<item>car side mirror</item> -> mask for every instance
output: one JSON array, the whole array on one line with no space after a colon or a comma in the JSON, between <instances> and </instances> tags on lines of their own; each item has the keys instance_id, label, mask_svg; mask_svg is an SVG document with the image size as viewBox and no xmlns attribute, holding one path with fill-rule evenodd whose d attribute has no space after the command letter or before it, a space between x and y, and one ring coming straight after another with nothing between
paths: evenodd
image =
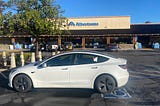
<instances>
[{"instance_id":1,"label":"car side mirror","mask_svg":"<svg viewBox=\"0 0 160 106\"><path fill-rule=\"evenodd\" d=\"M46 62L45 64L44 62L42 65L42 68L46 68L47 66Z\"/></svg>"}]
</instances>

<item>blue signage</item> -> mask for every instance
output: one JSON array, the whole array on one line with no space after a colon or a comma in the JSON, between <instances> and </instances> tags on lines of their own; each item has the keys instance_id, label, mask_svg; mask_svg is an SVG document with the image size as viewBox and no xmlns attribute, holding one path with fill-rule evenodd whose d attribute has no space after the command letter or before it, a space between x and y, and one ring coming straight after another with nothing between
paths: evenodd
<instances>
[{"instance_id":1,"label":"blue signage","mask_svg":"<svg viewBox=\"0 0 160 106\"><path fill-rule=\"evenodd\" d=\"M72 22L69 22L68 26L98 26L100 24L96 22L76 22L70 21Z\"/></svg>"}]
</instances>

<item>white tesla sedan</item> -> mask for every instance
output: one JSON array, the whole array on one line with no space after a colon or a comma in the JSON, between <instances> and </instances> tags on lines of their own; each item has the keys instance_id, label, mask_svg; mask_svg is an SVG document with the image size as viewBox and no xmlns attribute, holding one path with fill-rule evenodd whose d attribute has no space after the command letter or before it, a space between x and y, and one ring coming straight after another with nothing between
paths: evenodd
<instances>
[{"instance_id":1,"label":"white tesla sedan","mask_svg":"<svg viewBox=\"0 0 160 106\"><path fill-rule=\"evenodd\" d=\"M123 86L127 83L129 76L129 74L126 67L127 61L124 59L110 57L110 56L102 54L96 52L82 51L73 52L63 53L52 57L41 62L38 62L34 63L12 70L9 76L9 86L15 89L16 91L21 92L25 92L29 91L33 88L88 88L95 89L101 93L108 93L112 92L115 88Z\"/></svg>"}]
</instances>

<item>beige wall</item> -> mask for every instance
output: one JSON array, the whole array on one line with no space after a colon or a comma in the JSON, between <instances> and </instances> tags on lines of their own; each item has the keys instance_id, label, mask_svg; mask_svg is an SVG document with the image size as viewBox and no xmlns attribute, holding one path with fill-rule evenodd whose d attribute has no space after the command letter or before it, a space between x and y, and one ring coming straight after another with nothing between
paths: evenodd
<instances>
[{"instance_id":1,"label":"beige wall","mask_svg":"<svg viewBox=\"0 0 160 106\"><path fill-rule=\"evenodd\" d=\"M128 16L111 16L109 17L92 17L88 18L90 17L86 18L68 18L68 23L67 25L71 24L70 25L69 27L68 25L68 29L71 30L86 30L91 29L89 30L100 29L130 29L130 17ZM73 23L70 23L71 22Z\"/></svg>"}]
</instances>

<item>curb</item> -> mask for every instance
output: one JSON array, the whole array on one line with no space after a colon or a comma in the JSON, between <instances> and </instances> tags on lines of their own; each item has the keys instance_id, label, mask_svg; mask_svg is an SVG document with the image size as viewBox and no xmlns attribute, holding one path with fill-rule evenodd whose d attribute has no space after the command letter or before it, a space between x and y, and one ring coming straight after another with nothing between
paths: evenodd
<instances>
[{"instance_id":1,"label":"curb","mask_svg":"<svg viewBox=\"0 0 160 106\"><path fill-rule=\"evenodd\" d=\"M0 72L7 71L9 69L0 69Z\"/></svg>"}]
</instances>

